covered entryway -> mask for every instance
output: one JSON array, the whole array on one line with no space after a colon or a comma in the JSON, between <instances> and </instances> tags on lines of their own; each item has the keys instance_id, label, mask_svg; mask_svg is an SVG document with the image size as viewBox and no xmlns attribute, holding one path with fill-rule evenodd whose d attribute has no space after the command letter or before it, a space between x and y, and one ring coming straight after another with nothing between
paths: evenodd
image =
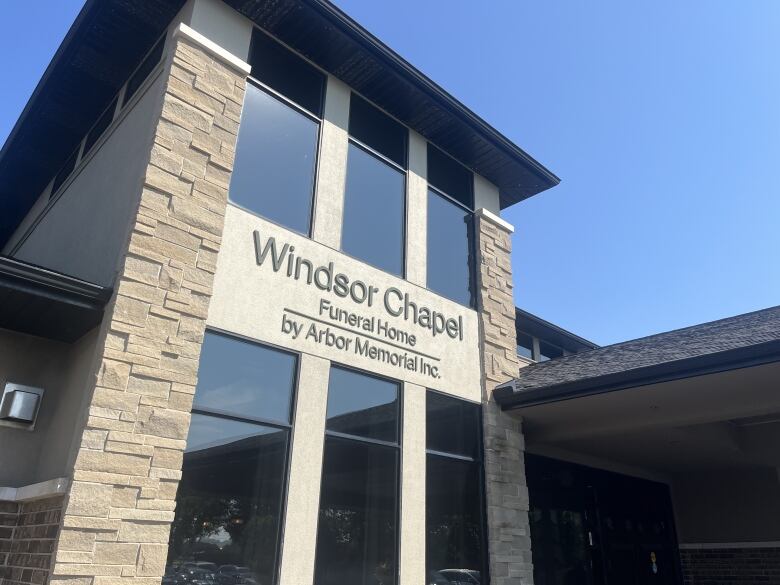
<instances>
[{"instance_id":1,"label":"covered entryway","mask_svg":"<svg viewBox=\"0 0 780 585\"><path fill-rule=\"evenodd\" d=\"M525 437L536 585L660 583L706 585L742 583L780 583L780 320L780 309L776 308L561 358L525 368L514 382L496 389L497 402L522 418ZM561 562L583 555L586 571L576 579L560 569ZM540 513L551 526L554 522L550 510L558 510L554 527L538 524Z\"/></svg>"}]
</instances>

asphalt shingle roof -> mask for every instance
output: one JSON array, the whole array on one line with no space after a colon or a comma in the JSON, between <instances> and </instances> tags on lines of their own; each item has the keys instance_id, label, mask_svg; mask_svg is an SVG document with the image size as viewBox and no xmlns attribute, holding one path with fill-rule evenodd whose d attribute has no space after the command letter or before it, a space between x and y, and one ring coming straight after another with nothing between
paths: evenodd
<instances>
[{"instance_id":1,"label":"asphalt shingle roof","mask_svg":"<svg viewBox=\"0 0 780 585\"><path fill-rule=\"evenodd\" d=\"M676 330L598 348L523 367L514 383L515 392L519 392L610 375L686 359L695 358L730 350L745 348L763 343L780 340L780 306L770 308Z\"/></svg>"}]
</instances>

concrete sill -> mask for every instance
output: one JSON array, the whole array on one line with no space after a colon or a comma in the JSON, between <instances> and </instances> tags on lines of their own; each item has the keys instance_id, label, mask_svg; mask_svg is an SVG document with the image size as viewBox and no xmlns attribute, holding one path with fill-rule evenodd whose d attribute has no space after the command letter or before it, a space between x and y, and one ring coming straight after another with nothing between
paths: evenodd
<instances>
[{"instance_id":1,"label":"concrete sill","mask_svg":"<svg viewBox=\"0 0 780 585\"><path fill-rule=\"evenodd\" d=\"M0 487L0 501L15 502L19 503L42 499L59 495L64 495L67 489L69 481L67 478L56 478L50 480L16 488L10 487Z\"/></svg>"}]
</instances>

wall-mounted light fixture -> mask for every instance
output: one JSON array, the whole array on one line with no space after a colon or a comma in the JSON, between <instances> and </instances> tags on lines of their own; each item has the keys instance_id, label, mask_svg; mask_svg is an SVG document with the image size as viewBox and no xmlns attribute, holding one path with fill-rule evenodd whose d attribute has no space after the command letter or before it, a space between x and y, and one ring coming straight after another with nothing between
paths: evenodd
<instances>
[{"instance_id":1,"label":"wall-mounted light fixture","mask_svg":"<svg viewBox=\"0 0 780 585\"><path fill-rule=\"evenodd\" d=\"M33 430L44 392L42 388L33 387L9 382L5 386L0 401L0 421L8 425Z\"/></svg>"}]
</instances>

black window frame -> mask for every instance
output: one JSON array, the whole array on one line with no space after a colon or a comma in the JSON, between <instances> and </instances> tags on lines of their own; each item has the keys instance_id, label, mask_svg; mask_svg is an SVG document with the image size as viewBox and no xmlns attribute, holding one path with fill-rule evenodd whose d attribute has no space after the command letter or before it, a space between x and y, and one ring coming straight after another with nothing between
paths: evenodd
<instances>
[{"instance_id":1,"label":"black window frame","mask_svg":"<svg viewBox=\"0 0 780 585\"><path fill-rule=\"evenodd\" d=\"M476 310L477 306L477 251L476 214L473 208L471 208L427 182L427 189L470 214L470 227L472 236L469 243L469 282L470 300L468 304L464 305L459 301L451 298L446 295L431 288L428 282L427 268L429 259L428 248L428 243L426 239L426 289L433 293L466 307ZM427 222L427 197L426 199L426 224ZM427 236L427 224L426 226L426 238ZM430 194L426 192L426 197Z\"/></svg>"},{"instance_id":2,"label":"black window frame","mask_svg":"<svg viewBox=\"0 0 780 585\"><path fill-rule=\"evenodd\" d=\"M398 389L397 401L398 405L397 434L398 442L392 442L335 431L327 430L327 413L325 423L325 428L323 436L323 457L321 462L319 499L318 508L318 519L321 509L325 467L324 454L328 437L341 441L352 441L366 445L378 446L384 448L392 448L396 450L395 473L396 478L394 508L395 530L394 556L395 560L395 568L392 585L400 585L400 574L401 560L400 556L402 532L401 519L402 492L403 446L404 385L403 381L395 379L334 361L330 361L329 371L335 368L348 371L394 384ZM317 585L316 578L317 565L319 550L319 527L315 544L314 573L314 585ZM327 411L328 394L325 398Z\"/></svg>"},{"instance_id":3,"label":"black window frame","mask_svg":"<svg viewBox=\"0 0 780 585\"><path fill-rule=\"evenodd\" d=\"M283 50L287 51L319 72L324 76L320 98L322 112L319 114L310 110L254 76L250 73L247 77L247 83L312 121L317 124L317 134L315 144L314 163L311 192L311 203L308 216L308 229L302 233L239 203L230 196L230 188L228 188L228 203L256 217L260 218L286 230L311 238L313 234L317 195L317 189L320 167L320 159L322 143L323 124L325 117L325 102L327 90L327 72L260 27L255 25L252 30L249 54L253 54L255 40L258 34L262 35L279 46ZM239 138L241 122L239 122L239 134L237 142ZM239 147L236 143L236 153Z\"/></svg>"},{"instance_id":4,"label":"black window frame","mask_svg":"<svg viewBox=\"0 0 780 585\"><path fill-rule=\"evenodd\" d=\"M233 332L229 332L213 327L206 327L204 335L211 334L220 336L287 354L295 358L295 367L291 392L289 424L278 420L252 416L240 416L216 409L195 406L191 407L191 414L195 414L217 418L224 420L260 425L279 430L287 431L287 442L282 482L279 522L276 547L274 554L275 573L271 585L278 585L281 575L281 561L284 543L284 532L287 510L287 500L292 462L293 433L295 426L295 421L298 392L301 380L301 353L269 343L259 341Z\"/></svg>"},{"instance_id":5,"label":"black window frame","mask_svg":"<svg viewBox=\"0 0 780 585\"><path fill-rule=\"evenodd\" d=\"M426 475L429 457L436 457L456 461L472 463L477 467L481 536L480 541L482 562L480 583L484 585L490 585L490 566L488 544L488 526L484 438L484 403L470 400L431 388L426 388L426 429L428 412L427 408L429 395L434 394L471 404L478 408L477 437L477 444L476 457L470 457L466 455L430 449L428 447L428 440L426 432ZM425 556L425 564L426 580L428 575L427 540L428 534L426 527ZM427 512L427 502L428 496L426 479L426 490L425 499Z\"/></svg>"}]
</instances>

